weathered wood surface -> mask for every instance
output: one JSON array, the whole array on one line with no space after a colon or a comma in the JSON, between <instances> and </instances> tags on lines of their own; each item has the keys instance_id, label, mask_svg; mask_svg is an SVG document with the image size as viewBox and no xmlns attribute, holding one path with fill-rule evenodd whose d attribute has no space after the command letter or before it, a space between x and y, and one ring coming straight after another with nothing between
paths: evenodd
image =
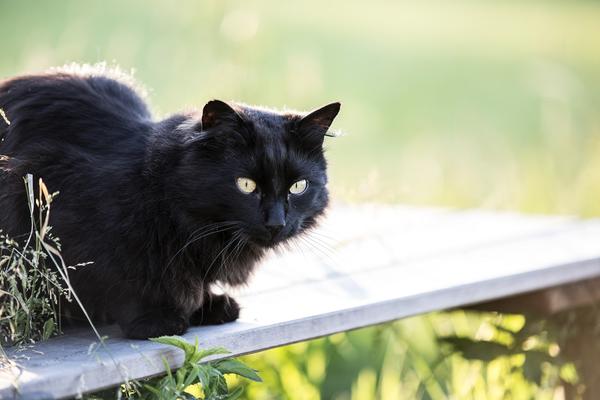
<instances>
[{"instance_id":1,"label":"weathered wood surface","mask_svg":"<svg viewBox=\"0 0 600 400\"><path fill-rule=\"evenodd\" d=\"M579 220L568 218L474 211L456 211L407 207L361 207L335 207L320 230L291 248L269 258L246 289L240 291L238 298L243 307L240 321L222 326L193 328L184 336L192 342L197 337L202 347L224 346L236 355L254 352L294 342L436 310L463 306L559 285L600 277L600 220ZM98 342L89 331L74 331L16 354L18 366L0 371L0 398L14 398L18 387L22 398L59 398L118 384L126 378L139 378L162 373L161 357L165 357L175 367L182 361L182 356L177 350L147 341L122 340L116 327L102 327L101 334L109 336L106 349L96 347L90 354L90 344Z\"/></svg>"}]
</instances>

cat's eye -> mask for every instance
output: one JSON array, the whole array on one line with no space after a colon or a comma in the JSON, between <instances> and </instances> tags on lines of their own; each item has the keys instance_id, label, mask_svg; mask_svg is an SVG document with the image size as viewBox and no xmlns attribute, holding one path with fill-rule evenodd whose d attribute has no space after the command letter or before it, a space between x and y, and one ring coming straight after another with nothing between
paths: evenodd
<instances>
[{"instance_id":1,"label":"cat's eye","mask_svg":"<svg viewBox=\"0 0 600 400\"><path fill-rule=\"evenodd\" d=\"M256 186L256 182L249 178L239 177L241 178L237 178L236 183L239 190L244 193L247 194L253 193L256 189L257 185Z\"/></svg>"},{"instance_id":2,"label":"cat's eye","mask_svg":"<svg viewBox=\"0 0 600 400\"><path fill-rule=\"evenodd\" d=\"M289 189L290 194L299 195L305 192L308 187L308 181L305 179L295 182Z\"/></svg>"}]
</instances>

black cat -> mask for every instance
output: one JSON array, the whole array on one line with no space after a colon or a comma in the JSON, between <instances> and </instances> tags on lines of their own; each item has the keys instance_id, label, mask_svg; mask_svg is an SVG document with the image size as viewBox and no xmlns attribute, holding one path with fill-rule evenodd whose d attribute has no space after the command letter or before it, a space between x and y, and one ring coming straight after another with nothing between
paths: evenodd
<instances>
[{"instance_id":1,"label":"black cat","mask_svg":"<svg viewBox=\"0 0 600 400\"><path fill-rule=\"evenodd\" d=\"M239 307L230 296L211 294L211 283L219 282L237 286L246 282L264 252L313 227L328 204L326 164L322 148L324 138L341 105L335 102L307 115L293 112L280 112L214 100L207 103L201 113L176 114L157 123L127 77L117 71L93 70L56 70L45 74L17 77L0 83L0 105L11 124L0 118L0 154L6 156L0 163L0 227L14 237L26 237L30 226L22 176L29 173L42 178L50 190L61 192L54 203L50 218L54 234L61 239L63 256L68 265L90 261L94 262L71 272L71 282L94 321L116 321L129 338L143 338L184 333L190 324L218 324L238 319Z\"/></svg>"}]
</instances>

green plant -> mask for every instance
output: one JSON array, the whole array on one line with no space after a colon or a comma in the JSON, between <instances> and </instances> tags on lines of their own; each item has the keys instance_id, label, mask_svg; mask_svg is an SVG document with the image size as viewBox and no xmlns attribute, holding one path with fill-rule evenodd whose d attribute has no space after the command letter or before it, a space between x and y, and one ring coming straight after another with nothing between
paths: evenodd
<instances>
[{"instance_id":1,"label":"green plant","mask_svg":"<svg viewBox=\"0 0 600 400\"><path fill-rule=\"evenodd\" d=\"M183 365L173 374L168 364L164 359L167 376L146 382L142 386L146 392L141 398L149 400L184 399L229 400L238 399L244 388L240 386L230 392L225 378L225 374L234 374L258 382L262 382L257 372L236 359L229 359L200 363L204 359L211 356L228 354L227 349L219 348L204 350L198 349L198 342L191 344L176 336L158 337L150 340L177 347L184 351L185 357Z\"/></svg>"},{"instance_id":2,"label":"green plant","mask_svg":"<svg viewBox=\"0 0 600 400\"><path fill-rule=\"evenodd\" d=\"M194 400L198 399L207 400L233 400L238 398L242 395L244 388L241 384L230 389L225 375L233 375L257 382L262 382L257 372L235 358L212 361L203 361L208 357L230 353L225 349L219 347L205 350L199 349L197 340L192 344L177 336L165 336L149 340L178 348L184 351L185 356L183 365L173 373L167 361L163 357L166 375L143 381L131 381L121 386L116 397L120 398L124 397L131 400ZM115 397L114 389L87 396L88 400L110 399Z\"/></svg>"},{"instance_id":3,"label":"green plant","mask_svg":"<svg viewBox=\"0 0 600 400\"><path fill-rule=\"evenodd\" d=\"M22 246L16 241L10 238L0 230L0 345L17 345L46 339L60 333L61 328L60 313L60 298L70 300L71 294L59 270L54 267L50 252L58 253L60 249L60 241L52 235L51 229L48 225L50 209L50 205L56 193L50 194L43 182L39 181L38 197L34 200L32 177L25 180L28 195L31 220L31 230L27 239ZM34 204L37 204L38 214L34 217Z\"/></svg>"}]
</instances>

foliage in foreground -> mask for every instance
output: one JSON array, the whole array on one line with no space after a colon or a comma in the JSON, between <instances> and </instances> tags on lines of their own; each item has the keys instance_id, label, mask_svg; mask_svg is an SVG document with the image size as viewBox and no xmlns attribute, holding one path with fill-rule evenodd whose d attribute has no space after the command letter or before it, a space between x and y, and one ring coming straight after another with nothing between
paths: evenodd
<instances>
[{"instance_id":1,"label":"foliage in foreground","mask_svg":"<svg viewBox=\"0 0 600 400\"><path fill-rule=\"evenodd\" d=\"M568 385L577 385L579 378L572 359L564 355L563 343L572 339L573 330L571 326L561 327L551 323L565 316L561 315L549 319L530 316L524 324L511 324L501 320L490 321L489 327L492 334L485 339L458 335L452 335L439 338L441 346L448 346L451 353L458 353L465 359L474 362L480 362L487 366L494 362L504 362L520 372L526 382L539 388L544 389ZM575 311L566 311L565 315L576 315Z\"/></svg>"},{"instance_id":2,"label":"foliage in foreground","mask_svg":"<svg viewBox=\"0 0 600 400\"><path fill-rule=\"evenodd\" d=\"M230 391L225 375L234 375L257 382L262 382L257 372L238 360L231 359L203 362L207 357L228 354L228 350L221 348L202 350L198 348L198 342L192 344L177 336L164 336L149 340L176 347L184 351L185 357L183 365L173 373L167 361L163 359L167 376L155 378L141 382L133 381L121 386L120 390L117 394L117 398L124 397L128 399L145 400L169 400L173 399L190 400L202 399L207 400L233 400L239 398L245 389L241 385ZM115 398L114 391L106 391L89 397L88 400L110 399Z\"/></svg>"},{"instance_id":3,"label":"foliage in foreground","mask_svg":"<svg viewBox=\"0 0 600 400\"><path fill-rule=\"evenodd\" d=\"M29 207L31 211L31 230L29 236L21 247L17 241L10 238L0 230L0 345L19 345L46 339L60 333L60 298L70 299L70 293L61 273L65 273L55 262L52 253L58 254L60 247L59 240L52 236L48 221L51 202L56 194L50 194L40 179L38 196L35 201L39 215L34 216L33 206L34 200L31 182L28 188Z\"/></svg>"},{"instance_id":4,"label":"foliage in foreground","mask_svg":"<svg viewBox=\"0 0 600 400\"><path fill-rule=\"evenodd\" d=\"M425 399L440 400L451 399L532 399L551 400L563 398L558 394L571 384L579 391L582 383L577 366L561 346L562 337L574 329L565 325L554 326L548 323L518 315L456 310L408 318L395 322L338 334L246 356L241 359L260 370L265 383L261 385L250 385L246 388L247 398L368 400Z\"/></svg>"}]
</instances>

